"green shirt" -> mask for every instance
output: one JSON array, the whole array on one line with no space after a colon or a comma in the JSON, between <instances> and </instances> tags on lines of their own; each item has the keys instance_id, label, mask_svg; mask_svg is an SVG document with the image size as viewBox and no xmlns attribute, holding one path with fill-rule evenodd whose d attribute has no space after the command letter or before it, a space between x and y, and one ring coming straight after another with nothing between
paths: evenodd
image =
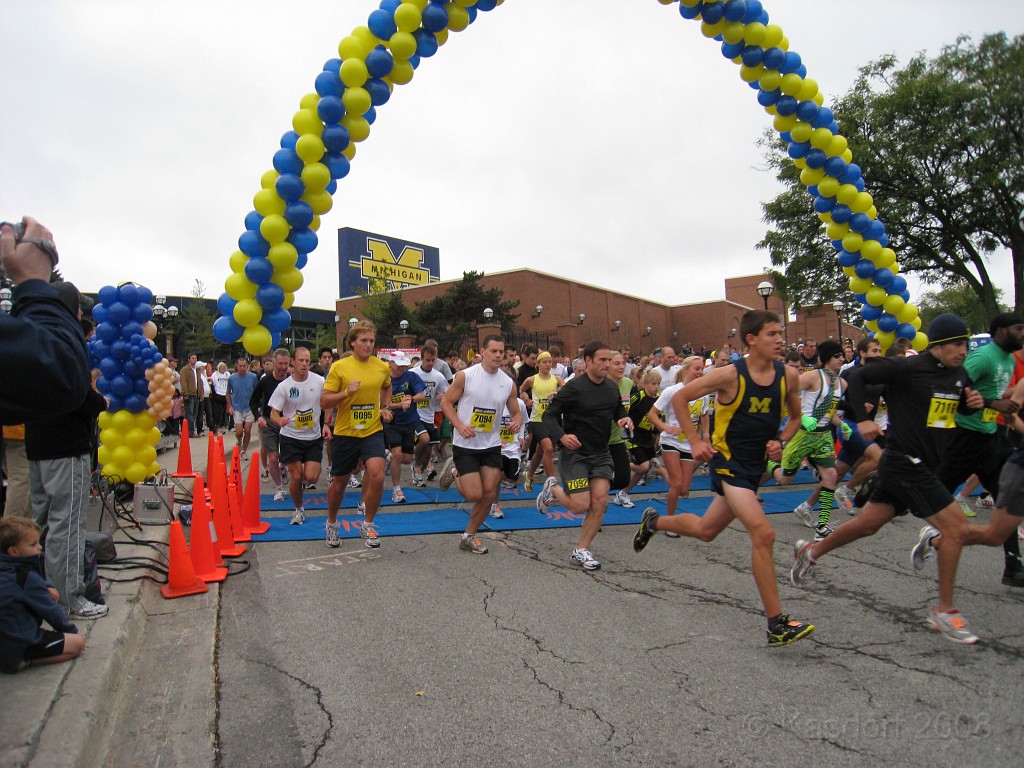
<instances>
[{"instance_id":1,"label":"green shirt","mask_svg":"<svg viewBox=\"0 0 1024 768\"><path fill-rule=\"evenodd\" d=\"M987 401L1001 398L1008 388L1015 365L1012 353L1008 353L995 343L991 342L970 352L964 361L964 367L974 383L974 387ZM993 435L997 429L997 412L991 408L985 408L971 415L956 414L956 426Z\"/></svg>"}]
</instances>

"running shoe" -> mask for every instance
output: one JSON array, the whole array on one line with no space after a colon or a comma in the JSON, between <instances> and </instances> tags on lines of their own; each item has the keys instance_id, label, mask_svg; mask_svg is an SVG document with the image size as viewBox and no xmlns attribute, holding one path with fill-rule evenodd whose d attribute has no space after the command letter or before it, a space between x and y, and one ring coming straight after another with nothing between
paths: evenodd
<instances>
[{"instance_id":1,"label":"running shoe","mask_svg":"<svg viewBox=\"0 0 1024 768\"><path fill-rule=\"evenodd\" d=\"M833 529L827 524L819 523L816 527L814 537L814 541L821 541L823 540L833 533Z\"/></svg>"},{"instance_id":2,"label":"running shoe","mask_svg":"<svg viewBox=\"0 0 1024 768\"><path fill-rule=\"evenodd\" d=\"M427 473L426 478L429 481L433 481L437 476L437 472L433 460L431 460L428 465Z\"/></svg>"},{"instance_id":3,"label":"running shoe","mask_svg":"<svg viewBox=\"0 0 1024 768\"><path fill-rule=\"evenodd\" d=\"M925 525L920 529L917 541L912 549L911 556L913 568L918 571L922 570L927 562L935 558L937 554L937 550L932 545L932 540L940 534L939 530L930 525Z\"/></svg>"},{"instance_id":4,"label":"running shoe","mask_svg":"<svg viewBox=\"0 0 1024 768\"><path fill-rule=\"evenodd\" d=\"M501 507L496 503L492 503L489 513L490 517L497 519L501 519L505 517Z\"/></svg>"},{"instance_id":5,"label":"running shoe","mask_svg":"<svg viewBox=\"0 0 1024 768\"><path fill-rule=\"evenodd\" d=\"M803 540L797 540L794 545L794 562L790 572L790 581L795 586L799 586L815 563L811 558L811 548L814 542Z\"/></svg>"},{"instance_id":6,"label":"running shoe","mask_svg":"<svg viewBox=\"0 0 1024 768\"><path fill-rule=\"evenodd\" d=\"M385 476L390 475L392 463L392 454L390 450L386 452L385 459L386 464L385 469Z\"/></svg>"},{"instance_id":7,"label":"running shoe","mask_svg":"<svg viewBox=\"0 0 1024 768\"><path fill-rule=\"evenodd\" d=\"M516 483L511 480L504 479L500 481L500 488L508 490L514 489L516 487Z\"/></svg>"},{"instance_id":8,"label":"running shoe","mask_svg":"<svg viewBox=\"0 0 1024 768\"><path fill-rule=\"evenodd\" d=\"M680 534L677 533L673 531L665 530L667 531L664 531L666 537L671 538L680 538Z\"/></svg>"},{"instance_id":9,"label":"running shoe","mask_svg":"<svg viewBox=\"0 0 1024 768\"><path fill-rule=\"evenodd\" d=\"M462 550L477 554L484 554L488 553L488 549L479 539L474 536L471 536L467 538L461 538L459 546Z\"/></svg>"},{"instance_id":10,"label":"running shoe","mask_svg":"<svg viewBox=\"0 0 1024 768\"><path fill-rule=\"evenodd\" d=\"M835 490L835 499L839 508L843 509L852 514L851 510L853 509L854 505L853 501L855 494L847 485L840 485Z\"/></svg>"},{"instance_id":11,"label":"running shoe","mask_svg":"<svg viewBox=\"0 0 1024 768\"><path fill-rule=\"evenodd\" d=\"M552 488L558 484L558 478L551 476L546 478L541 490L536 499L536 508L539 513L546 514L548 506L554 501L555 497Z\"/></svg>"},{"instance_id":12,"label":"running shoe","mask_svg":"<svg viewBox=\"0 0 1024 768\"><path fill-rule=\"evenodd\" d=\"M401 488L397 488L393 490L392 499L392 503L406 503L407 500Z\"/></svg>"},{"instance_id":13,"label":"running shoe","mask_svg":"<svg viewBox=\"0 0 1024 768\"><path fill-rule=\"evenodd\" d=\"M268 470L265 469L261 471L260 476L261 480L265 481L270 479L270 474Z\"/></svg>"},{"instance_id":14,"label":"running shoe","mask_svg":"<svg viewBox=\"0 0 1024 768\"><path fill-rule=\"evenodd\" d=\"M364 541L365 546L369 548L378 548L381 543L376 529L373 523L369 522L364 522L360 529L360 533L361 537Z\"/></svg>"},{"instance_id":15,"label":"running shoe","mask_svg":"<svg viewBox=\"0 0 1024 768\"><path fill-rule=\"evenodd\" d=\"M625 492L620 490L613 499L613 503L624 508L634 508L635 504Z\"/></svg>"},{"instance_id":16,"label":"running shoe","mask_svg":"<svg viewBox=\"0 0 1024 768\"><path fill-rule=\"evenodd\" d=\"M955 609L944 613L933 607L930 615L926 622L927 626L947 639L958 644L969 645L977 643L979 638L970 631L961 613Z\"/></svg>"},{"instance_id":17,"label":"running shoe","mask_svg":"<svg viewBox=\"0 0 1024 768\"><path fill-rule=\"evenodd\" d=\"M793 511L801 523L810 528L816 527L817 523L817 517L814 513L813 509L806 501L799 504Z\"/></svg>"},{"instance_id":18,"label":"running shoe","mask_svg":"<svg viewBox=\"0 0 1024 768\"><path fill-rule=\"evenodd\" d=\"M100 618L108 614L109 609L107 605L95 603L84 598L78 608L70 611L70 619L88 620L92 620Z\"/></svg>"},{"instance_id":19,"label":"running shoe","mask_svg":"<svg viewBox=\"0 0 1024 768\"><path fill-rule=\"evenodd\" d=\"M337 548L341 546L341 540L339 534L340 522L331 523L327 522L326 525L326 546L333 548Z\"/></svg>"},{"instance_id":20,"label":"running shoe","mask_svg":"<svg viewBox=\"0 0 1024 768\"><path fill-rule=\"evenodd\" d=\"M584 570L597 570L601 568L601 564L593 556L589 549L585 548L578 548L573 550L571 561L573 564L581 566Z\"/></svg>"},{"instance_id":21,"label":"running shoe","mask_svg":"<svg viewBox=\"0 0 1024 768\"><path fill-rule=\"evenodd\" d=\"M360 479L353 474L349 479L348 483L348 487L353 489L360 488L362 484Z\"/></svg>"},{"instance_id":22,"label":"running shoe","mask_svg":"<svg viewBox=\"0 0 1024 768\"><path fill-rule=\"evenodd\" d=\"M959 505L965 517L971 518L976 517L976 513L967 500L963 500L959 498L954 498Z\"/></svg>"},{"instance_id":23,"label":"running shoe","mask_svg":"<svg viewBox=\"0 0 1024 768\"><path fill-rule=\"evenodd\" d=\"M637 482L636 485L637 487L641 486L645 486L647 484L646 477L641 477Z\"/></svg>"},{"instance_id":24,"label":"running shoe","mask_svg":"<svg viewBox=\"0 0 1024 768\"><path fill-rule=\"evenodd\" d=\"M533 482L534 478L534 474L528 471L525 476L524 487L525 492L532 493L534 489Z\"/></svg>"},{"instance_id":25,"label":"running shoe","mask_svg":"<svg viewBox=\"0 0 1024 768\"><path fill-rule=\"evenodd\" d=\"M444 463L438 477L438 485L441 490L449 490L455 479L455 473L454 458L449 456Z\"/></svg>"},{"instance_id":26,"label":"running shoe","mask_svg":"<svg viewBox=\"0 0 1024 768\"><path fill-rule=\"evenodd\" d=\"M779 647L802 639L812 634L815 629L814 625L807 623L791 620L788 615L782 614L774 625L767 630L768 647Z\"/></svg>"},{"instance_id":27,"label":"running shoe","mask_svg":"<svg viewBox=\"0 0 1024 768\"><path fill-rule=\"evenodd\" d=\"M282 486L278 486L273 498L275 502L276 501L283 501L286 496L286 492Z\"/></svg>"},{"instance_id":28,"label":"running shoe","mask_svg":"<svg viewBox=\"0 0 1024 768\"><path fill-rule=\"evenodd\" d=\"M316 484L311 482L307 482L303 484L303 490L308 491L316 490Z\"/></svg>"},{"instance_id":29,"label":"running shoe","mask_svg":"<svg viewBox=\"0 0 1024 768\"><path fill-rule=\"evenodd\" d=\"M361 500L357 504L357 510L359 514L365 515L366 509L365 502Z\"/></svg>"},{"instance_id":30,"label":"running shoe","mask_svg":"<svg viewBox=\"0 0 1024 768\"><path fill-rule=\"evenodd\" d=\"M291 518L290 525L302 525L305 519L304 510L300 509L295 510L293 517Z\"/></svg>"},{"instance_id":31,"label":"running shoe","mask_svg":"<svg viewBox=\"0 0 1024 768\"><path fill-rule=\"evenodd\" d=\"M635 552L640 552L645 548L656 531L656 521L658 517L657 511L653 508L646 508L643 513L641 522L633 538L633 548Z\"/></svg>"},{"instance_id":32,"label":"running shoe","mask_svg":"<svg viewBox=\"0 0 1024 768\"><path fill-rule=\"evenodd\" d=\"M242 461L246 461L248 460L248 456L246 451L241 451L240 454L240 460Z\"/></svg>"},{"instance_id":33,"label":"running shoe","mask_svg":"<svg viewBox=\"0 0 1024 768\"><path fill-rule=\"evenodd\" d=\"M994 509L995 505L994 497L990 494L981 497L977 500L976 505L978 508L987 509Z\"/></svg>"},{"instance_id":34,"label":"running shoe","mask_svg":"<svg viewBox=\"0 0 1024 768\"><path fill-rule=\"evenodd\" d=\"M411 472L414 487L421 487L425 486L426 482L423 475L422 471L414 465Z\"/></svg>"}]
</instances>

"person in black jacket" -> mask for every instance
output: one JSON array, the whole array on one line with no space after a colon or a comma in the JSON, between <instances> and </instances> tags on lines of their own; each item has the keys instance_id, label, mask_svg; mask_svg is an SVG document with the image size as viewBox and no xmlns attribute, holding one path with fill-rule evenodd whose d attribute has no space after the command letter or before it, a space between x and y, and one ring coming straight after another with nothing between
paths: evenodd
<instances>
[{"instance_id":1,"label":"person in black jacket","mask_svg":"<svg viewBox=\"0 0 1024 768\"><path fill-rule=\"evenodd\" d=\"M0 424L17 424L37 415L42 407L49 414L59 415L78 408L85 398L90 383L88 359L81 327L49 282L57 257L51 233L33 218L23 218L24 235L18 239L13 225L0 225L0 261L7 275L15 284L11 314L0 314L0 358L5 362L0 368ZM31 386L26 386L27 375L31 375Z\"/></svg>"}]
</instances>

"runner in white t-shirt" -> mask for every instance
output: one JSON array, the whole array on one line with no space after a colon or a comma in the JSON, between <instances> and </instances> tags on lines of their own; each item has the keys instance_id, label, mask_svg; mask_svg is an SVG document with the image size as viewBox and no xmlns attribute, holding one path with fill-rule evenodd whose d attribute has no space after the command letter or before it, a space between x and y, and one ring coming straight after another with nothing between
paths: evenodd
<instances>
[{"instance_id":1,"label":"runner in white t-shirt","mask_svg":"<svg viewBox=\"0 0 1024 768\"><path fill-rule=\"evenodd\" d=\"M412 472L414 486L421 487L425 486L433 448L440 444L439 429L443 414L440 407L440 400L449 387L448 380L437 367L437 348L423 344L421 363L410 371L421 378L426 386L424 392L425 398L417 404L417 409L422 425L415 430L414 462Z\"/></svg>"}]
</instances>

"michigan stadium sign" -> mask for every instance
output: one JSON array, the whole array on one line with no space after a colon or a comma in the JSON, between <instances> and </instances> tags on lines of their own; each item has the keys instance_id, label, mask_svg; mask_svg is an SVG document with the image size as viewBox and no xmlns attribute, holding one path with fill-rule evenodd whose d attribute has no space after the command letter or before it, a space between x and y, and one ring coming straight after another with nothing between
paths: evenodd
<instances>
[{"instance_id":1,"label":"michigan stadium sign","mask_svg":"<svg viewBox=\"0 0 1024 768\"><path fill-rule=\"evenodd\" d=\"M339 258L339 298L347 298L366 293L374 294L407 287L439 282L440 277L438 248L346 227L338 230Z\"/></svg>"}]
</instances>

